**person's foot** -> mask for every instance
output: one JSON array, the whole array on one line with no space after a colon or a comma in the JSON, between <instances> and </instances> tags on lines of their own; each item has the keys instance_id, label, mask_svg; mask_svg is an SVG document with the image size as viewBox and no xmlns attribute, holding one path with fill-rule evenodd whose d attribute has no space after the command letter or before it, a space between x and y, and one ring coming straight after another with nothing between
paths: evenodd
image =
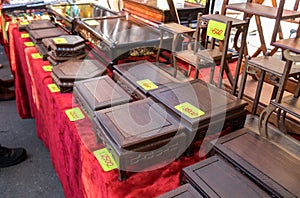
<instances>
[{"instance_id":1,"label":"person's foot","mask_svg":"<svg viewBox=\"0 0 300 198\"><path fill-rule=\"evenodd\" d=\"M7 87L7 88L10 87L14 86L14 79L4 80L0 79L0 86Z\"/></svg>"},{"instance_id":2,"label":"person's foot","mask_svg":"<svg viewBox=\"0 0 300 198\"><path fill-rule=\"evenodd\" d=\"M0 87L0 101L14 100L15 98L15 93L14 91L4 87Z\"/></svg>"},{"instance_id":3,"label":"person's foot","mask_svg":"<svg viewBox=\"0 0 300 198\"><path fill-rule=\"evenodd\" d=\"M0 144L0 167L7 167L12 166L18 164L22 162L27 158L27 154L25 149L23 148L10 148L2 147Z\"/></svg>"}]
</instances>

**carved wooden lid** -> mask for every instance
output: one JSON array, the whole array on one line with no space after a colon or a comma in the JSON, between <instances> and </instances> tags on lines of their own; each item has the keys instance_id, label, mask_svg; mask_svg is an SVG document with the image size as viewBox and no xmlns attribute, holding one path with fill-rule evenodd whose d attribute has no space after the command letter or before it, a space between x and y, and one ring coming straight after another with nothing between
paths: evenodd
<instances>
[{"instance_id":1,"label":"carved wooden lid","mask_svg":"<svg viewBox=\"0 0 300 198\"><path fill-rule=\"evenodd\" d=\"M56 26L54 24L47 20L42 20L38 22L35 22L34 24L34 22L27 25L27 30L35 30L40 29L55 28Z\"/></svg>"},{"instance_id":2,"label":"carved wooden lid","mask_svg":"<svg viewBox=\"0 0 300 198\"><path fill-rule=\"evenodd\" d=\"M136 101L132 103L125 104L102 110L95 112L97 118L100 123L106 131L120 148L127 148L148 142L161 140L172 137L179 131L183 130L183 126L163 108L159 104L148 98L147 99Z\"/></svg>"},{"instance_id":3,"label":"carved wooden lid","mask_svg":"<svg viewBox=\"0 0 300 198\"><path fill-rule=\"evenodd\" d=\"M90 109L95 110L97 110L125 103L131 101L131 97L117 84L108 76L101 76L103 77L99 77L75 82L74 89L76 89L77 94L80 94L82 98L84 98Z\"/></svg>"},{"instance_id":4,"label":"carved wooden lid","mask_svg":"<svg viewBox=\"0 0 300 198\"><path fill-rule=\"evenodd\" d=\"M152 96L170 109L189 123L193 125L205 120L205 119L209 119L213 116L219 116L223 114L225 116L227 112L231 111L234 109L244 108L247 104L245 101L239 100L235 97L225 91L203 81L198 79L192 81L173 85L167 88L163 88L156 91L150 92L151 97Z\"/></svg>"},{"instance_id":5,"label":"carved wooden lid","mask_svg":"<svg viewBox=\"0 0 300 198\"><path fill-rule=\"evenodd\" d=\"M28 31L31 37L35 40L40 40L44 38L55 37L63 35L64 35L68 34L61 29L59 28L50 28L48 29L31 30Z\"/></svg>"},{"instance_id":6,"label":"carved wooden lid","mask_svg":"<svg viewBox=\"0 0 300 198\"><path fill-rule=\"evenodd\" d=\"M102 75L106 71L106 67L103 64L96 60L92 60L86 59L82 60L72 59L67 61L60 64L52 69L53 74L55 74L60 80L69 79L75 79L79 80L82 79L86 79Z\"/></svg>"},{"instance_id":7,"label":"carved wooden lid","mask_svg":"<svg viewBox=\"0 0 300 198\"><path fill-rule=\"evenodd\" d=\"M123 76L131 83L145 94L146 94L150 91L163 87L168 86L168 85L179 81L164 71L154 64L147 61L137 61L139 62L128 63L117 65L114 66L115 70L117 71ZM151 88L147 89L147 86L143 86L143 81L150 83L152 83L158 87L156 88Z\"/></svg>"},{"instance_id":8,"label":"carved wooden lid","mask_svg":"<svg viewBox=\"0 0 300 198\"><path fill-rule=\"evenodd\" d=\"M84 39L79 36L75 35L62 35L62 36L51 38L51 39L53 43L56 47L60 47L64 48L65 46L65 48L70 47L74 47L78 45L84 44Z\"/></svg>"}]
</instances>

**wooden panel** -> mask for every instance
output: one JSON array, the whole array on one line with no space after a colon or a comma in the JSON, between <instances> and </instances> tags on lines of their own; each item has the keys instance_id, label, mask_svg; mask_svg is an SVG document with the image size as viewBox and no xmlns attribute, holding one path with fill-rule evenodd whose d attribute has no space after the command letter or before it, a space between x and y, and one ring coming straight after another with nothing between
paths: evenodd
<instances>
[{"instance_id":1,"label":"wooden panel","mask_svg":"<svg viewBox=\"0 0 300 198\"><path fill-rule=\"evenodd\" d=\"M219 157L218 156L214 156L202 161L188 167L184 168L182 172L182 179L185 180L180 182L187 182L193 185L200 193L206 197L250 197L271 197L269 195L248 178L232 166Z\"/></svg>"},{"instance_id":2,"label":"wooden panel","mask_svg":"<svg viewBox=\"0 0 300 198\"><path fill-rule=\"evenodd\" d=\"M158 198L202 198L202 196L189 184L185 184L177 188L162 195L158 196Z\"/></svg>"},{"instance_id":3,"label":"wooden panel","mask_svg":"<svg viewBox=\"0 0 300 198\"><path fill-rule=\"evenodd\" d=\"M203 121L213 119L213 117L224 116L229 116L230 112L234 113L236 111L242 111L247 104L247 103L241 100L237 100L236 98L225 91L204 82L198 79L186 83L182 83L155 91L151 92L150 95L165 105L191 125L197 125ZM188 102L205 113L204 115L197 118L192 119L185 115L180 113L175 107L175 106L185 102Z\"/></svg>"},{"instance_id":4,"label":"wooden panel","mask_svg":"<svg viewBox=\"0 0 300 198\"><path fill-rule=\"evenodd\" d=\"M220 138L215 146L215 150L255 180L277 196L290 197L300 196L300 192L299 188L300 184L300 158L289 152L280 148L271 142L259 136L248 129L245 128L238 131Z\"/></svg>"},{"instance_id":5,"label":"wooden panel","mask_svg":"<svg viewBox=\"0 0 300 198\"><path fill-rule=\"evenodd\" d=\"M115 70L129 81L129 83L133 85L146 95L148 95L149 91L141 87L137 82L138 81L148 79L151 81L156 85L157 85L158 89L166 86L175 82L179 82L179 81L155 65L147 61L139 61L137 62L131 63L127 63L114 66Z\"/></svg>"},{"instance_id":6,"label":"wooden panel","mask_svg":"<svg viewBox=\"0 0 300 198\"><path fill-rule=\"evenodd\" d=\"M95 78L76 82L75 84L74 91L75 96L81 99L82 103L85 104L85 108L91 109L93 112L93 110L97 110L109 107L120 104L126 103L130 101L131 99L129 95L121 88L108 76L102 76L104 77Z\"/></svg>"},{"instance_id":7,"label":"wooden panel","mask_svg":"<svg viewBox=\"0 0 300 198\"><path fill-rule=\"evenodd\" d=\"M126 148L140 144L144 142L150 141L154 139L163 139L163 137L169 137L175 135L178 130L180 131L184 129L182 125L157 104L150 99L145 99L139 101L99 111L96 112L96 115L100 123L110 135L114 140L120 148Z\"/></svg>"}]
</instances>

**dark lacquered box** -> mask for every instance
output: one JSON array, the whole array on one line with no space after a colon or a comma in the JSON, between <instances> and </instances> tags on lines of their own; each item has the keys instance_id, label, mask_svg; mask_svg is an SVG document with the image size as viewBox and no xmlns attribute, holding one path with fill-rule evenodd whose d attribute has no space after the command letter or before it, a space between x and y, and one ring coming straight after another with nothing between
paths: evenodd
<instances>
[{"instance_id":1,"label":"dark lacquered box","mask_svg":"<svg viewBox=\"0 0 300 198\"><path fill-rule=\"evenodd\" d=\"M74 82L80 80L87 79L95 77L100 76L106 73L106 67L99 62L100 61L86 59L82 60L77 60L74 59L67 61L55 67L53 67L51 75L53 82L58 85L62 93L66 92L70 92L73 90Z\"/></svg>"},{"instance_id":2,"label":"dark lacquered box","mask_svg":"<svg viewBox=\"0 0 300 198\"><path fill-rule=\"evenodd\" d=\"M26 30L28 31L31 30L46 29L52 28L56 28L56 27L51 21L47 20L36 20L38 21L33 21L26 26Z\"/></svg>"},{"instance_id":3,"label":"dark lacquered box","mask_svg":"<svg viewBox=\"0 0 300 198\"><path fill-rule=\"evenodd\" d=\"M165 165L180 157L185 150L186 142L186 137L184 131L184 127L172 116L159 105L149 98L126 104L121 105L95 112L95 118L94 122L97 132L119 166L119 181L126 179L126 171L135 172L151 168L151 166L156 166Z\"/></svg>"},{"instance_id":4,"label":"dark lacquered box","mask_svg":"<svg viewBox=\"0 0 300 198\"><path fill-rule=\"evenodd\" d=\"M243 128L247 112L245 108L247 104L245 101L239 99L223 90L218 88L199 79L197 79L192 81L178 84L174 84L167 87L150 92L150 94L155 100L160 102L172 112L185 126L189 130L188 136L189 142L202 138L206 133L211 134L221 132L226 124L229 124L234 130L236 129ZM192 147L189 152L193 151Z\"/></svg>"},{"instance_id":5,"label":"dark lacquered box","mask_svg":"<svg viewBox=\"0 0 300 198\"><path fill-rule=\"evenodd\" d=\"M256 133L247 128L243 128L233 133L228 134L220 138L212 144L214 145L213 150L230 162L239 169L244 172L244 174L263 186L273 197L300 197L300 172L299 174L300 166L300 147L298 142L293 141L286 139L279 134L275 134L274 137L279 142L272 141L262 137ZM285 142L289 143L286 146Z\"/></svg>"},{"instance_id":6,"label":"dark lacquered box","mask_svg":"<svg viewBox=\"0 0 300 198\"><path fill-rule=\"evenodd\" d=\"M194 189L192 185L188 184L183 184L185 185L180 186L173 190L159 196L157 197L160 198L201 198L203 197L199 192Z\"/></svg>"},{"instance_id":7,"label":"dark lacquered box","mask_svg":"<svg viewBox=\"0 0 300 198\"><path fill-rule=\"evenodd\" d=\"M75 84L73 93L75 97L76 101L78 101L86 112L92 118L94 114L94 111L130 102L131 98L123 89L112 80L109 76L105 75L105 76L80 81L76 81Z\"/></svg>"},{"instance_id":8,"label":"dark lacquered box","mask_svg":"<svg viewBox=\"0 0 300 198\"><path fill-rule=\"evenodd\" d=\"M271 197L268 193L264 191L262 187L259 186L252 181L241 172L227 162L223 159L217 156L213 156L205 160L184 168L181 173L180 178L180 183L189 183L203 195L203 197L246 197L250 198L255 197Z\"/></svg>"},{"instance_id":9,"label":"dark lacquered box","mask_svg":"<svg viewBox=\"0 0 300 198\"><path fill-rule=\"evenodd\" d=\"M132 95L133 98L137 99L143 99L149 96L149 92L158 89L162 88L174 83L179 83L179 81L157 66L150 62L144 60L142 61L132 62L118 65L114 65L113 78L116 82Z\"/></svg>"}]
</instances>

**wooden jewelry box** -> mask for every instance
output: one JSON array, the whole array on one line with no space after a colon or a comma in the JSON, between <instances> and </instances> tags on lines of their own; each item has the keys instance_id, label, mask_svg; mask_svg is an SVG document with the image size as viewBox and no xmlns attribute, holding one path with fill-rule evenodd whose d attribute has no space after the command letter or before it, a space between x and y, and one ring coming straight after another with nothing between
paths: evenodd
<instances>
[{"instance_id":1,"label":"wooden jewelry box","mask_svg":"<svg viewBox=\"0 0 300 198\"><path fill-rule=\"evenodd\" d=\"M74 89L73 93L76 100L83 108L86 111L90 118L92 118L94 114L94 111L103 109L122 104L127 103L131 101L131 97L108 76L106 75L101 77L84 80L75 82Z\"/></svg>"},{"instance_id":2,"label":"wooden jewelry box","mask_svg":"<svg viewBox=\"0 0 300 198\"><path fill-rule=\"evenodd\" d=\"M185 126L188 130L188 140L191 144L195 140L203 137L207 133L211 134L221 132L227 123L231 126L233 130L243 128L247 112L245 108L247 104L245 101L237 99L236 97L218 88L199 79L197 79L192 81L178 84L171 85L168 87L160 89L150 92L150 94L155 100L160 102L172 112ZM193 143L187 154L192 156L193 150Z\"/></svg>"},{"instance_id":3,"label":"wooden jewelry box","mask_svg":"<svg viewBox=\"0 0 300 198\"><path fill-rule=\"evenodd\" d=\"M185 184L181 186L180 186L173 190L159 196L156 198L202 198L201 194L193 188L193 186L189 184Z\"/></svg>"},{"instance_id":4,"label":"wooden jewelry box","mask_svg":"<svg viewBox=\"0 0 300 198\"><path fill-rule=\"evenodd\" d=\"M300 197L300 156L300 147L298 142L293 143L293 141L287 141L287 147L276 142L262 137L247 128L243 128L233 133L228 134L218 139L213 148L214 151L223 157L239 169L246 175L256 182L263 186L274 197ZM276 139L280 140L282 137L277 134Z\"/></svg>"},{"instance_id":5,"label":"wooden jewelry box","mask_svg":"<svg viewBox=\"0 0 300 198\"><path fill-rule=\"evenodd\" d=\"M188 183L195 187L197 191L201 193L203 197L243 197L247 198L258 197L271 197L268 193L264 191L262 187L260 187L227 162L221 158L217 156L213 156L205 160L192 165L187 167L182 170L180 177L180 183L183 184Z\"/></svg>"},{"instance_id":6,"label":"wooden jewelry box","mask_svg":"<svg viewBox=\"0 0 300 198\"><path fill-rule=\"evenodd\" d=\"M172 116L159 105L149 98L121 105L95 112L94 125L95 123L96 132L104 143L116 162L119 166L119 181L126 179L126 171L135 172L142 171L151 167L152 166L165 165L179 158L185 150L186 142L186 137L184 131L184 127Z\"/></svg>"},{"instance_id":7,"label":"wooden jewelry box","mask_svg":"<svg viewBox=\"0 0 300 198\"><path fill-rule=\"evenodd\" d=\"M51 21L47 20L39 20L36 22L32 21L31 23L26 26L26 30L28 31L31 30L46 29L52 28L56 28L56 27Z\"/></svg>"},{"instance_id":8,"label":"wooden jewelry box","mask_svg":"<svg viewBox=\"0 0 300 198\"><path fill-rule=\"evenodd\" d=\"M60 89L61 93L70 92L73 90L74 82L78 80L79 81L80 80L87 79L95 77L100 76L106 73L106 67L99 62L100 61L86 59L82 60L80 60L72 59L52 68L52 71L51 76L54 83L57 84Z\"/></svg>"},{"instance_id":9,"label":"wooden jewelry box","mask_svg":"<svg viewBox=\"0 0 300 198\"><path fill-rule=\"evenodd\" d=\"M145 60L135 62L122 64L118 65L114 65L113 78L117 83L127 91L131 96L137 100L145 98L149 96L149 92L163 87L166 87L170 84L178 82L179 84L179 81L152 63Z\"/></svg>"}]
</instances>

